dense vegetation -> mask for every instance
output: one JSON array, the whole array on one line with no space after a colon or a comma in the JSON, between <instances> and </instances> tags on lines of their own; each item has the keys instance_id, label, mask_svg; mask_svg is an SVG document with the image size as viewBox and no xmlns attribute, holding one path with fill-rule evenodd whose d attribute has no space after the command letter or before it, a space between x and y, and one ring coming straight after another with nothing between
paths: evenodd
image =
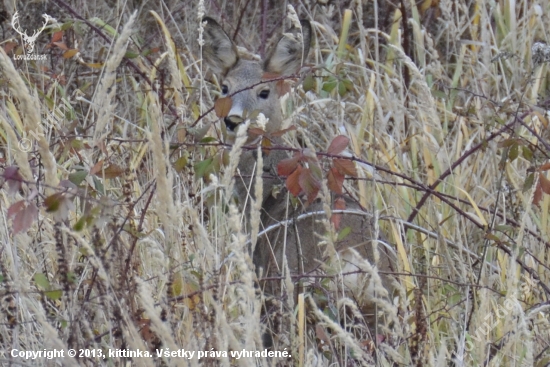
<instances>
[{"instance_id":1,"label":"dense vegetation","mask_svg":"<svg viewBox=\"0 0 550 367\"><path fill-rule=\"evenodd\" d=\"M276 363L283 365L476 366L547 366L550 360L550 183L547 173L550 168L548 33L550 3L523 0L321 1L114 1L44 0L6 4L1 13L4 40L0 52L1 84L0 131L2 172L0 250L0 365L50 366L53 360L13 357L12 351L88 349L87 355L57 359L69 366L250 365ZM343 295L324 297L313 289L301 295L295 305L292 296L274 300L286 305L269 317L284 326L276 351L292 354L292 358L238 357L229 351L262 351L262 327L267 324L245 233L240 214L231 206L232 152L223 142L219 103L214 109L220 82L201 62L199 20L206 14L218 20L235 42L254 54L264 55L269 40L287 25L287 4L312 22L315 38L306 68L285 86L283 104L288 130L284 137L288 149L316 151L326 174L333 159L344 160L346 178L324 180L320 192L346 190L374 215L381 238L397 253L397 294L391 306L398 318L371 333L356 301ZM151 358L128 358L124 351L150 351ZM328 147L346 141L348 151ZM339 269L333 269L332 278L318 281L337 281ZM34 30L37 39L31 51L29 37ZM43 55L26 61L23 55Z\"/></svg>"}]
</instances>

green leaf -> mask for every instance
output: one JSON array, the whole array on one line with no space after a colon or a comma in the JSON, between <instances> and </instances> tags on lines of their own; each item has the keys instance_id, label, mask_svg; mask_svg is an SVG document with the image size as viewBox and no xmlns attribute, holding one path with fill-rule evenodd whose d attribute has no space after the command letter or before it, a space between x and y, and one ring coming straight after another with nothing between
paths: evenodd
<instances>
[{"instance_id":1,"label":"green leaf","mask_svg":"<svg viewBox=\"0 0 550 367\"><path fill-rule=\"evenodd\" d=\"M178 172L182 172L185 167L186 167L188 162L188 158L187 155L184 155L176 160L173 164L174 169Z\"/></svg>"},{"instance_id":2,"label":"green leaf","mask_svg":"<svg viewBox=\"0 0 550 367\"><path fill-rule=\"evenodd\" d=\"M203 178L211 165L214 159L210 158L199 162L194 165L195 175L195 176L199 178Z\"/></svg>"},{"instance_id":3,"label":"green leaf","mask_svg":"<svg viewBox=\"0 0 550 367\"><path fill-rule=\"evenodd\" d=\"M433 97L435 98L439 98L445 101L446 99L447 101L447 95L443 92L439 90L433 89L431 91Z\"/></svg>"},{"instance_id":4,"label":"green leaf","mask_svg":"<svg viewBox=\"0 0 550 367\"><path fill-rule=\"evenodd\" d=\"M118 34L117 32L113 27L106 23L101 19L97 17L93 17L88 20L92 23L103 30L104 32L108 33L111 37L115 37L119 35Z\"/></svg>"},{"instance_id":5,"label":"green leaf","mask_svg":"<svg viewBox=\"0 0 550 367\"><path fill-rule=\"evenodd\" d=\"M60 290L55 290L53 291L48 291L44 292L44 295L51 300L56 301L54 300L59 300L62 296L62 291Z\"/></svg>"},{"instance_id":6,"label":"green leaf","mask_svg":"<svg viewBox=\"0 0 550 367\"><path fill-rule=\"evenodd\" d=\"M80 150L86 147L86 146L83 141L78 139L75 139L71 141L70 146L76 150Z\"/></svg>"},{"instance_id":7,"label":"green leaf","mask_svg":"<svg viewBox=\"0 0 550 367\"><path fill-rule=\"evenodd\" d=\"M527 146L523 146L522 149L522 154L523 158L530 162L534 161L533 160L533 154L532 150L528 147Z\"/></svg>"},{"instance_id":8,"label":"green leaf","mask_svg":"<svg viewBox=\"0 0 550 367\"><path fill-rule=\"evenodd\" d=\"M77 282L77 278L75 274L76 273L70 272L68 272L67 275L67 280L72 284L76 284Z\"/></svg>"},{"instance_id":9,"label":"green leaf","mask_svg":"<svg viewBox=\"0 0 550 367\"><path fill-rule=\"evenodd\" d=\"M344 228L338 233L337 241L340 241L345 239L351 232L351 227L349 226Z\"/></svg>"},{"instance_id":10,"label":"green leaf","mask_svg":"<svg viewBox=\"0 0 550 367\"><path fill-rule=\"evenodd\" d=\"M354 88L353 85L352 81L348 79L343 79L342 82L344 85L347 91L353 91Z\"/></svg>"},{"instance_id":11,"label":"green leaf","mask_svg":"<svg viewBox=\"0 0 550 367\"><path fill-rule=\"evenodd\" d=\"M323 85L322 90L325 91L329 93L333 91L338 85L338 81L335 78L331 77L326 81L325 81Z\"/></svg>"},{"instance_id":12,"label":"green leaf","mask_svg":"<svg viewBox=\"0 0 550 367\"><path fill-rule=\"evenodd\" d=\"M510 147L517 143L517 139L513 138L508 138L510 139L506 139L498 143L498 147L501 148Z\"/></svg>"},{"instance_id":13,"label":"green leaf","mask_svg":"<svg viewBox=\"0 0 550 367\"><path fill-rule=\"evenodd\" d=\"M127 58L131 59L135 58L139 56L139 53L136 53L131 51L127 51L125 54L125 58Z\"/></svg>"},{"instance_id":14,"label":"green leaf","mask_svg":"<svg viewBox=\"0 0 550 367\"><path fill-rule=\"evenodd\" d=\"M40 273L36 273L34 277L34 280L38 287L45 290L50 288L50 283L46 276L44 274Z\"/></svg>"},{"instance_id":15,"label":"green leaf","mask_svg":"<svg viewBox=\"0 0 550 367\"><path fill-rule=\"evenodd\" d=\"M494 227L495 231L508 232L512 232L514 231L514 227L507 225L497 225Z\"/></svg>"},{"instance_id":16,"label":"green leaf","mask_svg":"<svg viewBox=\"0 0 550 367\"><path fill-rule=\"evenodd\" d=\"M63 23L60 29L62 31L64 31L71 28L72 27L74 22L73 21L69 21L64 23Z\"/></svg>"},{"instance_id":17,"label":"green leaf","mask_svg":"<svg viewBox=\"0 0 550 367\"><path fill-rule=\"evenodd\" d=\"M212 137L206 137L202 139L201 138L200 143L207 143L216 142L217 140L216 138Z\"/></svg>"},{"instance_id":18,"label":"green leaf","mask_svg":"<svg viewBox=\"0 0 550 367\"><path fill-rule=\"evenodd\" d=\"M82 230L84 228L86 221L86 216L84 216L80 218L74 226L73 229L78 232Z\"/></svg>"},{"instance_id":19,"label":"green leaf","mask_svg":"<svg viewBox=\"0 0 550 367\"><path fill-rule=\"evenodd\" d=\"M85 228L85 227L90 226L93 224L95 219L100 215L100 211L101 211L100 207L95 207L81 217L77 222L74 227L75 231L80 231Z\"/></svg>"},{"instance_id":20,"label":"green leaf","mask_svg":"<svg viewBox=\"0 0 550 367\"><path fill-rule=\"evenodd\" d=\"M513 144L510 149L509 156L510 162L512 162L518 157L519 153L519 147L517 143L515 144Z\"/></svg>"},{"instance_id":21,"label":"green leaf","mask_svg":"<svg viewBox=\"0 0 550 367\"><path fill-rule=\"evenodd\" d=\"M338 92L341 97L343 97L347 92L347 90L344 84L345 83L338 83Z\"/></svg>"},{"instance_id":22,"label":"green leaf","mask_svg":"<svg viewBox=\"0 0 550 367\"><path fill-rule=\"evenodd\" d=\"M304 92L307 92L315 89L315 80L312 74L308 74L304 80L303 83L303 88Z\"/></svg>"},{"instance_id":23,"label":"green leaf","mask_svg":"<svg viewBox=\"0 0 550 367\"><path fill-rule=\"evenodd\" d=\"M105 195L105 191L104 186L100 180L94 175L93 178L95 188L101 195Z\"/></svg>"},{"instance_id":24,"label":"green leaf","mask_svg":"<svg viewBox=\"0 0 550 367\"><path fill-rule=\"evenodd\" d=\"M55 212L60 209L61 203L61 197L59 193L51 195L45 198L44 203L44 204L46 208L46 212Z\"/></svg>"},{"instance_id":25,"label":"green leaf","mask_svg":"<svg viewBox=\"0 0 550 367\"><path fill-rule=\"evenodd\" d=\"M534 173L530 173L527 177L523 185L522 192L524 193L531 189L533 185L534 181Z\"/></svg>"},{"instance_id":26,"label":"green leaf","mask_svg":"<svg viewBox=\"0 0 550 367\"><path fill-rule=\"evenodd\" d=\"M88 172L83 170L79 171L77 171L70 174L69 175L68 180L69 178L69 181L78 186L84 180L88 174Z\"/></svg>"}]
</instances>

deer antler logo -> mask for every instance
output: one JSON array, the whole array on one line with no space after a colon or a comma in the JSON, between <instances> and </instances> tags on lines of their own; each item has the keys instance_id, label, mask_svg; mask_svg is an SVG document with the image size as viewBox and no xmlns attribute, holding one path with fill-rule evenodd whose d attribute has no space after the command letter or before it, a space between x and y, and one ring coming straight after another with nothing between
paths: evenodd
<instances>
[{"instance_id":1,"label":"deer antler logo","mask_svg":"<svg viewBox=\"0 0 550 367\"><path fill-rule=\"evenodd\" d=\"M41 15L45 20L43 25L41 29L35 30L32 36L28 36L26 29L22 31L19 24L19 16L17 10L12 18L11 24L15 31L22 36L25 43L25 47L27 54L32 54L34 50L36 40L38 37L46 27L51 17L46 14Z\"/></svg>"}]
</instances>

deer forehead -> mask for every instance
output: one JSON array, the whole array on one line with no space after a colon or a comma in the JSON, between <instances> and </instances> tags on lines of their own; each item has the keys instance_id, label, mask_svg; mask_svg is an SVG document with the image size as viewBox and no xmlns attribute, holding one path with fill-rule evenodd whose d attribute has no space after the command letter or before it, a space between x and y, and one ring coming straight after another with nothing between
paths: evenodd
<instances>
[{"instance_id":1,"label":"deer forehead","mask_svg":"<svg viewBox=\"0 0 550 367\"><path fill-rule=\"evenodd\" d=\"M246 60L240 60L235 67L230 70L227 74L225 78L226 82L230 83L232 88L235 89L235 87L240 87L239 89L250 87L257 84L261 82L264 72L259 62ZM269 84L259 84L257 87L265 87Z\"/></svg>"}]
</instances>

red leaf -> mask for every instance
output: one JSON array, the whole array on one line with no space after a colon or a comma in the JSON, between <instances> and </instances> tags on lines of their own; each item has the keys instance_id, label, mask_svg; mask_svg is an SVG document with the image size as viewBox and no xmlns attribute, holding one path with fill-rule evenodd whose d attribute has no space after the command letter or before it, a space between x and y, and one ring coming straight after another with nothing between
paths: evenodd
<instances>
[{"instance_id":1,"label":"red leaf","mask_svg":"<svg viewBox=\"0 0 550 367\"><path fill-rule=\"evenodd\" d=\"M271 136L274 137L280 137L284 135L285 133L296 130L296 127L294 126L290 126L289 128L283 129L272 133Z\"/></svg>"},{"instance_id":2,"label":"red leaf","mask_svg":"<svg viewBox=\"0 0 550 367\"><path fill-rule=\"evenodd\" d=\"M346 159L334 159L333 161L333 165L341 174L348 175L354 177L358 176L357 175L357 171L354 162L350 160Z\"/></svg>"},{"instance_id":3,"label":"red leaf","mask_svg":"<svg viewBox=\"0 0 550 367\"><path fill-rule=\"evenodd\" d=\"M90 174L92 175L96 175L97 173L101 171L104 163L104 160L102 160L98 162L90 169Z\"/></svg>"},{"instance_id":4,"label":"red leaf","mask_svg":"<svg viewBox=\"0 0 550 367\"><path fill-rule=\"evenodd\" d=\"M248 133L254 135L252 136L257 136L264 135L266 131L260 128L249 128L248 131Z\"/></svg>"},{"instance_id":5,"label":"red leaf","mask_svg":"<svg viewBox=\"0 0 550 367\"><path fill-rule=\"evenodd\" d=\"M296 169L289 175L286 181L286 186L290 193L296 197L300 194L301 190L299 179L302 170L302 166L301 165L297 165Z\"/></svg>"},{"instance_id":6,"label":"red leaf","mask_svg":"<svg viewBox=\"0 0 550 367\"><path fill-rule=\"evenodd\" d=\"M337 210L345 210L346 208L346 204L345 199L340 197L341 198L337 198L334 203L334 209Z\"/></svg>"},{"instance_id":7,"label":"red leaf","mask_svg":"<svg viewBox=\"0 0 550 367\"><path fill-rule=\"evenodd\" d=\"M332 167L329 171L327 175L327 182L328 188L332 191L337 194L342 194L343 190L342 189L345 176L339 172L336 168Z\"/></svg>"},{"instance_id":8,"label":"red leaf","mask_svg":"<svg viewBox=\"0 0 550 367\"><path fill-rule=\"evenodd\" d=\"M540 186L543 192L549 195L550 195L550 182L543 173L539 173L539 180Z\"/></svg>"},{"instance_id":9,"label":"red leaf","mask_svg":"<svg viewBox=\"0 0 550 367\"><path fill-rule=\"evenodd\" d=\"M276 82L276 90L279 97L281 97L288 93L291 89L291 83L285 80L280 80Z\"/></svg>"},{"instance_id":10,"label":"red leaf","mask_svg":"<svg viewBox=\"0 0 550 367\"><path fill-rule=\"evenodd\" d=\"M544 164L537 169L539 171L545 171L550 170L550 163L546 163Z\"/></svg>"},{"instance_id":11,"label":"red leaf","mask_svg":"<svg viewBox=\"0 0 550 367\"><path fill-rule=\"evenodd\" d=\"M342 214L340 213L333 213L331 217L331 223L333 223L336 230L338 230L341 222ZM337 210L345 210L346 206L345 200L343 198L339 198L335 200L334 205L334 209Z\"/></svg>"},{"instance_id":12,"label":"red leaf","mask_svg":"<svg viewBox=\"0 0 550 367\"><path fill-rule=\"evenodd\" d=\"M335 137L331 143L327 151L327 153L333 155L337 155L344 151L348 145L350 140L349 138L343 135L338 135L340 136Z\"/></svg>"},{"instance_id":13,"label":"red leaf","mask_svg":"<svg viewBox=\"0 0 550 367\"><path fill-rule=\"evenodd\" d=\"M54 33L53 33L51 42L57 42L61 40L63 35L63 31L59 31Z\"/></svg>"},{"instance_id":14,"label":"red leaf","mask_svg":"<svg viewBox=\"0 0 550 367\"><path fill-rule=\"evenodd\" d=\"M538 181L536 186L533 198L533 204L539 206L540 200L541 202L543 192L540 183L540 181Z\"/></svg>"},{"instance_id":15,"label":"red leaf","mask_svg":"<svg viewBox=\"0 0 550 367\"><path fill-rule=\"evenodd\" d=\"M315 199L320 189L321 184L319 180L315 178L310 168L302 169L299 178L299 185L303 191L304 191L308 198L308 203L312 203Z\"/></svg>"},{"instance_id":16,"label":"red leaf","mask_svg":"<svg viewBox=\"0 0 550 367\"><path fill-rule=\"evenodd\" d=\"M277 171L279 176L289 176L295 171L298 166L299 157L300 156L296 155L292 158L290 158L282 160L278 163L277 167Z\"/></svg>"},{"instance_id":17,"label":"red leaf","mask_svg":"<svg viewBox=\"0 0 550 367\"><path fill-rule=\"evenodd\" d=\"M12 218L23 209L24 209L25 205L25 200L21 200L13 204L9 207L7 212L8 216L8 218Z\"/></svg>"},{"instance_id":18,"label":"red leaf","mask_svg":"<svg viewBox=\"0 0 550 367\"><path fill-rule=\"evenodd\" d=\"M21 232L28 230L32 224L38 217L38 209L35 204L31 202L19 201L11 206L8 210L8 216L13 218L13 236Z\"/></svg>"},{"instance_id":19,"label":"red leaf","mask_svg":"<svg viewBox=\"0 0 550 367\"><path fill-rule=\"evenodd\" d=\"M10 53L18 44L15 42L7 42L5 43L4 44L4 49L5 53Z\"/></svg>"},{"instance_id":20,"label":"red leaf","mask_svg":"<svg viewBox=\"0 0 550 367\"><path fill-rule=\"evenodd\" d=\"M229 97L225 97L221 98L218 98L215 103L214 107L216 115L218 118L222 118L227 117L231 109L232 103L232 99Z\"/></svg>"},{"instance_id":21,"label":"red leaf","mask_svg":"<svg viewBox=\"0 0 550 367\"><path fill-rule=\"evenodd\" d=\"M52 42L52 44L65 51L69 50L65 43L61 42Z\"/></svg>"},{"instance_id":22,"label":"red leaf","mask_svg":"<svg viewBox=\"0 0 550 367\"><path fill-rule=\"evenodd\" d=\"M271 72L265 72L262 76L262 80L264 81L268 81L270 80L279 78L281 75L282 74Z\"/></svg>"},{"instance_id":23,"label":"red leaf","mask_svg":"<svg viewBox=\"0 0 550 367\"><path fill-rule=\"evenodd\" d=\"M15 166L6 167L3 173L3 176L8 185L8 192L11 196L18 192L21 187L23 179L19 172L19 167Z\"/></svg>"}]
</instances>

